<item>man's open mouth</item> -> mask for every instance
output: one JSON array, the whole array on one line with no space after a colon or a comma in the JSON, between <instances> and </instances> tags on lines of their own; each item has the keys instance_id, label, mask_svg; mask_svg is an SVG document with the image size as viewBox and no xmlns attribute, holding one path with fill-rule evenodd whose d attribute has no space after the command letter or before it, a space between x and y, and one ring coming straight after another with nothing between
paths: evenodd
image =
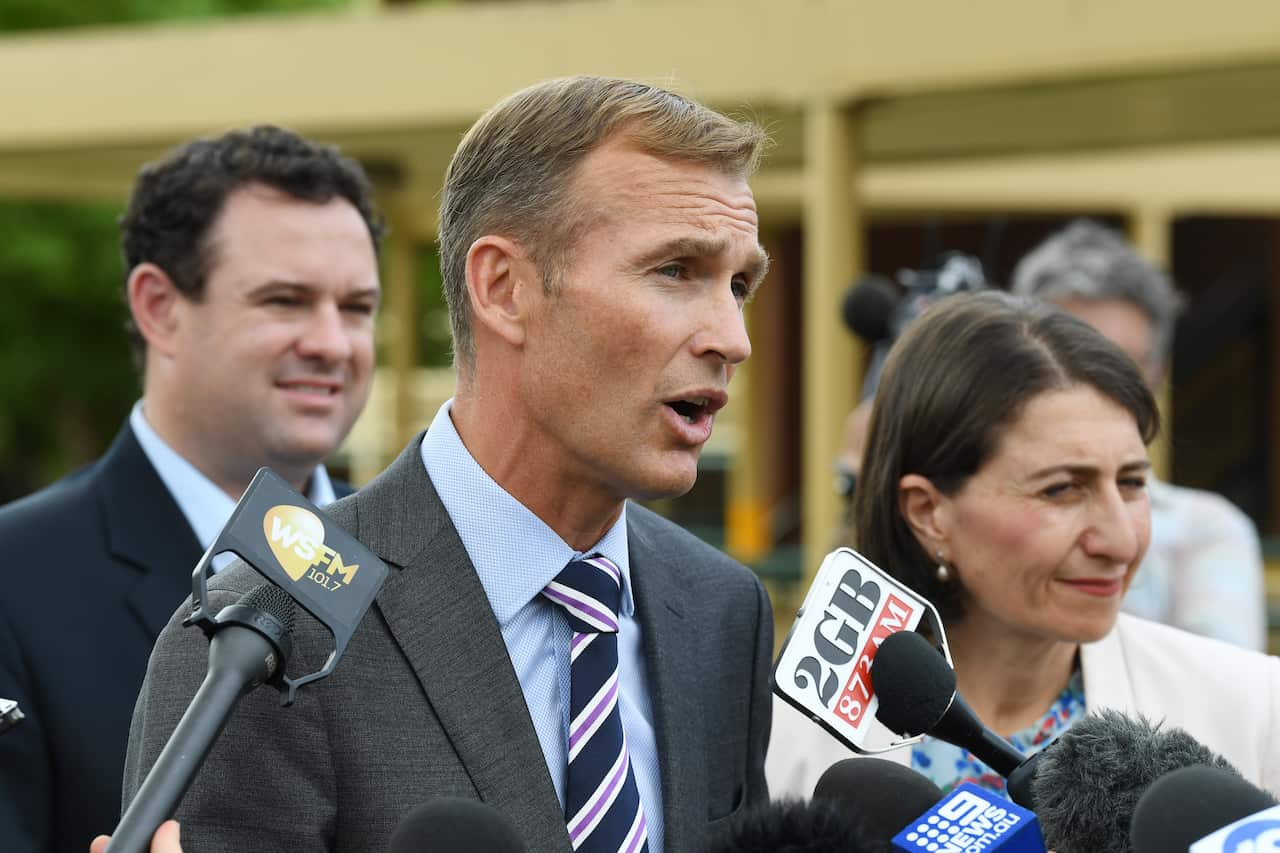
<instances>
[{"instance_id":1,"label":"man's open mouth","mask_svg":"<svg viewBox=\"0 0 1280 853\"><path fill-rule=\"evenodd\" d=\"M708 410L708 399L704 397L692 398L672 401L665 403L670 407L688 423L692 424L698 421Z\"/></svg>"}]
</instances>

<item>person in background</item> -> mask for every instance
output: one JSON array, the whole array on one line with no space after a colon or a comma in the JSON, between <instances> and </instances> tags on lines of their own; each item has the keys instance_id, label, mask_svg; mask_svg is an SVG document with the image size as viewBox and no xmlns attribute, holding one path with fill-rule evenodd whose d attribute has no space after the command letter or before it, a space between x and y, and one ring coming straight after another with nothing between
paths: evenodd
<instances>
[{"instance_id":1,"label":"person in background","mask_svg":"<svg viewBox=\"0 0 1280 853\"><path fill-rule=\"evenodd\" d=\"M121 788L130 719L156 635L190 592L190 573L260 466L269 466L319 505L351 490L330 480L322 463L344 439L367 400L374 366L374 315L381 297L376 253L381 230L364 173L357 163L287 130L263 126L191 142L141 170L121 222L130 339L141 367L142 395L107 452L90 467L0 510L0 548L6 556L0 575L0 695L17 699L27 719L0 739L0 836L6 853L83 852L94 836L115 826L121 811Z\"/></svg>"},{"instance_id":2,"label":"person in background","mask_svg":"<svg viewBox=\"0 0 1280 853\"><path fill-rule=\"evenodd\" d=\"M332 676L302 691L287 710L271 690L244 696L178 811L186 847L214 851L380 851L404 814L425 801L448 796L479 798L518 825L531 851L697 851L741 809L767 799L763 763L768 734L772 615L763 586L750 569L632 501L687 493L736 369L752 352L742 309L768 267L749 183L764 132L654 85L610 78L576 77L535 84L492 107L466 132L448 168L441 200L440 257L455 351L456 394L386 470L329 514L388 564L390 574ZM178 615L157 640L131 730L125 790L135 794L204 675L209 644ZM254 570L239 563L210 580L210 606L232 602L258 582ZM295 659L322 658L333 645L323 626L301 617L292 634Z\"/></svg>"},{"instance_id":3,"label":"person in background","mask_svg":"<svg viewBox=\"0 0 1280 853\"><path fill-rule=\"evenodd\" d=\"M1250 519L1224 497L1211 492L1172 485L1150 476L1148 482L1152 520L1152 543L1123 604L1126 612L1257 650L1266 649L1266 610L1263 567L1258 533ZM1158 389L1168 376L1174 332L1183 301L1166 275L1139 256L1121 235L1093 221L1077 220L1048 238L1017 264L1010 289L1015 293L1047 300L1095 327L1135 360L1151 388Z\"/></svg>"},{"instance_id":4,"label":"person in background","mask_svg":"<svg viewBox=\"0 0 1280 853\"><path fill-rule=\"evenodd\" d=\"M992 291L950 297L927 310L893 346L877 393L854 509L854 532L859 552L938 607L962 694L985 725L1026 753L1036 752L1091 710L1108 708L1180 727L1233 764L1247 780L1276 792L1280 786L1280 659L1119 612L1123 596L1135 576L1150 539L1147 445L1159 430L1156 401L1134 361L1092 327L1045 302ZM804 715L777 699L766 771L772 795L809 796L823 770L852 753ZM946 791L967 780L1004 793L1003 778L959 748L927 736L923 742L885 755L913 767Z\"/></svg>"}]
</instances>

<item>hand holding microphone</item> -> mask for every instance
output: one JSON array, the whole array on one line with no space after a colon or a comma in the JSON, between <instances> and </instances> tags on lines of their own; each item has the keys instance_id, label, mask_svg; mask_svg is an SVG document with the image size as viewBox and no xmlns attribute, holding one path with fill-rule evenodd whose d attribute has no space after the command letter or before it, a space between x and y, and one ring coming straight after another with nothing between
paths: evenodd
<instances>
[{"instance_id":1,"label":"hand holding microphone","mask_svg":"<svg viewBox=\"0 0 1280 853\"><path fill-rule=\"evenodd\" d=\"M461 853L477 850L487 853L527 853L528 849L515 826L502 812L480 801L456 797L446 797L427 802L410 811L398 824L389 841L388 853ZM156 831L150 843L149 853L182 853L179 823L168 819ZM106 853L111 836L97 836L90 846L90 853Z\"/></svg>"},{"instance_id":2,"label":"hand holding microphone","mask_svg":"<svg viewBox=\"0 0 1280 853\"><path fill-rule=\"evenodd\" d=\"M180 830L178 822L173 820L166 820L156 831L151 841L149 853L183 853L180 843ZM111 836L101 835L93 840L90 845L90 853L105 853L111 840Z\"/></svg>"}]
</instances>

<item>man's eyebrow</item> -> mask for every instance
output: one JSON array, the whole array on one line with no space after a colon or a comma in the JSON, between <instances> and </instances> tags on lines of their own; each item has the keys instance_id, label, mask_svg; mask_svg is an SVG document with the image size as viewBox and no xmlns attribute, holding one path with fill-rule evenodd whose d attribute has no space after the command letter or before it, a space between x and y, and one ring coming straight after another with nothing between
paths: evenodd
<instances>
[{"instance_id":1,"label":"man's eyebrow","mask_svg":"<svg viewBox=\"0 0 1280 853\"><path fill-rule=\"evenodd\" d=\"M260 296L274 292L293 292L299 294L309 294L321 289L315 285L307 282L288 279L269 279L250 288L248 294L252 297ZM381 291L380 287L373 286L355 289L341 293L338 297L344 301L367 299L380 299Z\"/></svg>"},{"instance_id":2,"label":"man's eyebrow","mask_svg":"<svg viewBox=\"0 0 1280 853\"><path fill-rule=\"evenodd\" d=\"M381 297L381 287L365 287L363 288L355 289L342 294L342 298L347 301L354 300L371 299L375 301L379 301Z\"/></svg>"},{"instance_id":3,"label":"man's eyebrow","mask_svg":"<svg viewBox=\"0 0 1280 853\"><path fill-rule=\"evenodd\" d=\"M770 265L770 258L767 251L761 246L757 245L756 255L748 265L747 271L748 279L748 291L747 298L750 299L767 275Z\"/></svg>"},{"instance_id":4,"label":"man's eyebrow","mask_svg":"<svg viewBox=\"0 0 1280 853\"><path fill-rule=\"evenodd\" d=\"M709 257L724 253L729 250L729 240L725 238L694 236L681 236L663 243L641 257L637 265L641 267L647 267L670 259ZM755 256L744 266L743 273L747 276L750 290L754 291L767 273L770 261L767 252L757 244Z\"/></svg>"}]
</instances>

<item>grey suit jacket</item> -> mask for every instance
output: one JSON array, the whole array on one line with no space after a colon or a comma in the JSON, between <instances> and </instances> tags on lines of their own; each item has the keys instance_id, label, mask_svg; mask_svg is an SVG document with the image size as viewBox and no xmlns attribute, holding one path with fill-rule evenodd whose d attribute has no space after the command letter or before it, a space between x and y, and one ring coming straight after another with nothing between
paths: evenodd
<instances>
[{"instance_id":1,"label":"grey suit jacket","mask_svg":"<svg viewBox=\"0 0 1280 853\"><path fill-rule=\"evenodd\" d=\"M282 708L277 692L263 688L244 697L178 811L186 853L234 851L383 851L399 818L422 801L448 795L480 798L513 819L532 851L570 851L564 816L496 620L469 558L420 461L420 435L385 472L359 493L330 507L331 516L389 564L392 572L332 676L302 689L294 707ZM767 596L753 573L655 514L634 505L627 510L634 592L651 687L660 758L667 851L697 851L736 810L767 798L762 765L770 724L768 673L773 626ZM173 616L156 645L134 715L126 766L125 803L131 800L205 674L208 644L198 630L181 627L189 602ZM333 646L326 629L300 616L290 672L313 671ZM252 569L238 563L210 581L211 604L219 609L262 581Z\"/></svg>"}]
</instances>

